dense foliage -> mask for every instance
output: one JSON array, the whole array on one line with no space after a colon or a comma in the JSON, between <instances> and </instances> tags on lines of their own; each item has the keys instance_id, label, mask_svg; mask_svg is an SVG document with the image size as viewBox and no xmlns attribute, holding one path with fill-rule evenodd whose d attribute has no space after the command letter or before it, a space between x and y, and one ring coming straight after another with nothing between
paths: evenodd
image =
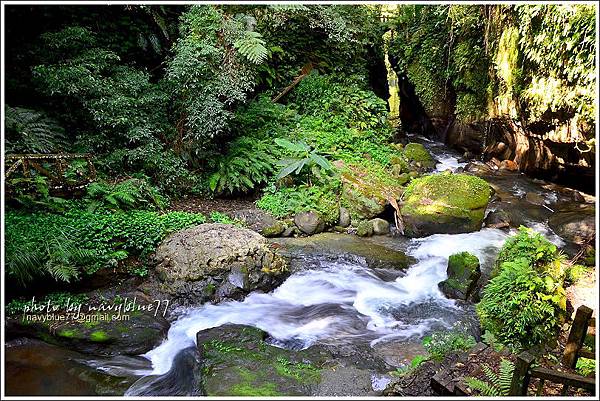
<instances>
[{"instance_id":1,"label":"dense foliage","mask_svg":"<svg viewBox=\"0 0 600 401\"><path fill-rule=\"evenodd\" d=\"M517 235L507 240L501 251L498 259L499 267L495 277L491 279L484 289L482 300L476 307L483 327L488 330L501 342L519 349L524 349L545 343L556 334L556 330L562 319L566 308L566 298L563 286L564 274L564 265L562 256L557 252L556 247L539 234L522 227Z\"/></svg>"},{"instance_id":2,"label":"dense foliage","mask_svg":"<svg viewBox=\"0 0 600 401\"><path fill-rule=\"evenodd\" d=\"M398 74L408 78L428 114L433 117L448 117L453 115L463 123L502 117L523 120L524 124L535 133L548 133L555 140L567 142L584 141L593 138L596 100L594 89L595 81L596 21L594 7L590 5L517 5L513 6L443 5L437 6L407 5L398 8L393 25L397 32L390 45L390 58Z\"/></svg>"}]
</instances>

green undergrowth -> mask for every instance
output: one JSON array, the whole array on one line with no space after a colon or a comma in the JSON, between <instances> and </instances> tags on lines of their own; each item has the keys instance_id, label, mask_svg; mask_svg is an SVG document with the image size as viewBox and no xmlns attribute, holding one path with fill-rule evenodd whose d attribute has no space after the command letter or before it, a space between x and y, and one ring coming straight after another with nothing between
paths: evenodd
<instances>
[{"instance_id":1,"label":"green undergrowth","mask_svg":"<svg viewBox=\"0 0 600 401\"><path fill-rule=\"evenodd\" d=\"M5 229L6 237L6 271L9 276L24 285L35 279L41 279L49 276L58 281L73 282L104 267L128 265L130 261L137 260L141 261L142 265L134 264L128 269L129 273L143 276L147 274L147 269L143 263L165 237L170 233L210 221L239 225L240 223L221 213L214 213L208 218L201 214L177 211L163 212L144 210L115 211L105 208L97 208L93 211L79 208L73 208L61 213L51 213L41 212L29 213L10 211L6 213Z\"/></svg>"}]
</instances>

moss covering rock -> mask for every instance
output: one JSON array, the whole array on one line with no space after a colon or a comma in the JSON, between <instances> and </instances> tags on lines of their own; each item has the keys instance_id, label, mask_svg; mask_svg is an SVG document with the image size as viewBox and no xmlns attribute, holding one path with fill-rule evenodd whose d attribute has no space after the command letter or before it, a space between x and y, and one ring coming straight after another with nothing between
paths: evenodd
<instances>
[{"instance_id":1,"label":"moss covering rock","mask_svg":"<svg viewBox=\"0 0 600 401\"><path fill-rule=\"evenodd\" d=\"M447 298L466 300L473 295L478 281L481 276L480 263L478 258L474 255L467 252L461 252L450 256L448 261L447 274L448 278L437 285Z\"/></svg>"},{"instance_id":2,"label":"moss covering rock","mask_svg":"<svg viewBox=\"0 0 600 401\"><path fill-rule=\"evenodd\" d=\"M406 189L404 196L404 201L401 207L401 214L404 224L405 235L412 237L421 237L437 233L462 233L476 231L481 228L485 213L491 194L491 189L488 183L482 179L474 176L463 174L442 173L422 177L413 180Z\"/></svg>"},{"instance_id":3,"label":"moss covering rock","mask_svg":"<svg viewBox=\"0 0 600 401\"><path fill-rule=\"evenodd\" d=\"M435 159L431 155L423 145L419 143L408 143L404 149L404 154L407 160L413 164L420 164L420 166L426 169L430 169L435 167L436 163Z\"/></svg>"},{"instance_id":4,"label":"moss covering rock","mask_svg":"<svg viewBox=\"0 0 600 401\"><path fill-rule=\"evenodd\" d=\"M361 221L358 225L356 232L357 235L363 237L368 237L373 235L374 231L373 224L369 221Z\"/></svg>"},{"instance_id":5,"label":"moss covering rock","mask_svg":"<svg viewBox=\"0 0 600 401\"><path fill-rule=\"evenodd\" d=\"M287 350L268 344L266 333L253 327L229 324L220 327L204 330L197 333L197 344L203 360L205 374L202 380L203 392L208 396L257 396L306 395L311 393L311 388L320 382L322 367L326 360L319 350L311 348L307 350L297 351Z\"/></svg>"}]
</instances>

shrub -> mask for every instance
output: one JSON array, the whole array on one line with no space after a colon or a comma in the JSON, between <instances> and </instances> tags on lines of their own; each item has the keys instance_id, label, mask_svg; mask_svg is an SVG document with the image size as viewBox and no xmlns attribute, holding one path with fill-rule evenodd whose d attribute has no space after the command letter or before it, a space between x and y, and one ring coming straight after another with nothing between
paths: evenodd
<instances>
[{"instance_id":1,"label":"shrub","mask_svg":"<svg viewBox=\"0 0 600 401\"><path fill-rule=\"evenodd\" d=\"M120 210L125 210L137 208L162 209L166 206L166 198L162 195L158 189L149 184L148 179L131 178L120 182L112 183L101 181L90 183L87 188L87 194L86 198L90 203L93 209L100 207L105 207Z\"/></svg>"},{"instance_id":2,"label":"shrub","mask_svg":"<svg viewBox=\"0 0 600 401\"><path fill-rule=\"evenodd\" d=\"M528 228L520 226L517 235L511 237L505 242L498 255L496 262L496 268L494 273L497 274L504 262L509 261L514 261L518 259L525 259L528 264L537 269L543 274L550 274L553 279L562 281L564 273L564 258L555 245L550 242L541 235Z\"/></svg>"},{"instance_id":3,"label":"shrub","mask_svg":"<svg viewBox=\"0 0 600 401\"><path fill-rule=\"evenodd\" d=\"M339 216L339 204L338 200L339 186L339 181L333 181L327 184L308 186L304 185L288 188L279 188L271 187L266 192L257 202L258 207L267 211L277 218L283 218L292 216L299 212L313 210L317 211L323 216L326 223L332 224L336 222Z\"/></svg>"},{"instance_id":4,"label":"shrub","mask_svg":"<svg viewBox=\"0 0 600 401\"><path fill-rule=\"evenodd\" d=\"M484 288L482 300L476 307L483 327L488 330L501 342L507 345L523 349L544 343L554 336L566 308L566 298L563 286L564 274L564 258L557 248L540 234L521 226L518 233L506 241L499 253L496 264L495 275Z\"/></svg>"}]
</instances>

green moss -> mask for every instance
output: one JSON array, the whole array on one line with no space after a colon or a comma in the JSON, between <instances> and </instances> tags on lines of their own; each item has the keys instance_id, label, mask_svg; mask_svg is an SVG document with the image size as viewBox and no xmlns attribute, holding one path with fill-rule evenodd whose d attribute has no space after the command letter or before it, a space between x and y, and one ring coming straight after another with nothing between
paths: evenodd
<instances>
[{"instance_id":1,"label":"green moss","mask_svg":"<svg viewBox=\"0 0 600 401\"><path fill-rule=\"evenodd\" d=\"M58 332L58 334L59 337L69 338L73 338L76 337L77 333L77 331L73 329L64 329Z\"/></svg>"},{"instance_id":2,"label":"green moss","mask_svg":"<svg viewBox=\"0 0 600 401\"><path fill-rule=\"evenodd\" d=\"M231 387L230 391L232 396L278 396L283 395L277 391L275 383L265 383L261 386L257 386L246 384L237 384Z\"/></svg>"},{"instance_id":3,"label":"green moss","mask_svg":"<svg viewBox=\"0 0 600 401\"><path fill-rule=\"evenodd\" d=\"M293 378L302 383L310 383L317 382L320 378L320 370L309 363L297 362L293 362L288 359L283 357L278 357L274 367L277 373L281 376Z\"/></svg>"},{"instance_id":4,"label":"green moss","mask_svg":"<svg viewBox=\"0 0 600 401\"><path fill-rule=\"evenodd\" d=\"M373 235L373 231L374 231L372 223L369 221L362 221L358 224L357 231L358 232L356 232L358 236L365 237Z\"/></svg>"},{"instance_id":5,"label":"green moss","mask_svg":"<svg viewBox=\"0 0 600 401\"><path fill-rule=\"evenodd\" d=\"M435 161L428 151L422 144L416 143L408 143L404 149L404 155L409 161L418 162L425 167L431 168L435 166Z\"/></svg>"},{"instance_id":6,"label":"green moss","mask_svg":"<svg viewBox=\"0 0 600 401\"><path fill-rule=\"evenodd\" d=\"M480 264L479 259L474 255L468 252L459 252L461 253L454 254L449 257L448 265L448 269L453 275L458 276L463 276L467 273L472 273L470 272L476 271Z\"/></svg>"},{"instance_id":7,"label":"green moss","mask_svg":"<svg viewBox=\"0 0 600 401\"><path fill-rule=\"evenodd\" d=\"M482 218L491 195L491 190L489 184L481 178L464 174L452 174L448 173L430 175L414 179L407 187L404 197L406 201L403 207L403 214L430 215L440 215L469 218Z\"/></svg>"},{"instance_id":8,"label":"green moss","mask_svg":"<svg viewBox=\"0 0 600 401\"><path fill-rule=\"evenodd\" d=\"M110 337L105 331L99 330L100 331L95 331L90 334L90 340L94 342L104 342L109 341Z\"/></svg>"}]
</instances>

